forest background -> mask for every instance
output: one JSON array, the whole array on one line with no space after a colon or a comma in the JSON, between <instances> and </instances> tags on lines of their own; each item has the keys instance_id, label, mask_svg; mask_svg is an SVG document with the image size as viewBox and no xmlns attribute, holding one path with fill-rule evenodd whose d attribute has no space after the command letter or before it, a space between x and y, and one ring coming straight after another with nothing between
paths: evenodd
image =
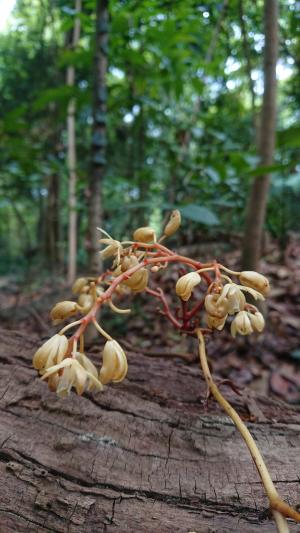
<instances>
[{"instance_id":1,"label":"forest background","mask_svg":"<svg viewBox=\"0 0 300 533\"><path fill-rule=\"evenodd\" d=\"M246 0L199 2L193 0L168 2L154 0L97 2L93 0L80 2L53 0L34 1L18 0L0 37L1 137L0 176L1 272L28 276L28 269L43 276L54 273L66 278L68 268L70 212L76 211L77 223L71 231L77 235L75 263L81 268L92 269L91 250L99 237L95 226L100 225L117 238L130 237L133 226L150 224L158 228L169 211L175 207L181 209L183 226L175 246L209 240L228 240L228 236L243 236L247 201L253 180L268 172L271 178L265 226L266 234L284 250L291 235L300 229L299 205L300 193L299 153L300 129L299 125L300 69L299 2L284 0L279 5L279 47L277 65L278 91L277 97L276 148L272 165L262 166L258 146L259 120L264 89L264 2ZM76 173L76 185L70 186L70 170Z\"/></svg>"}]
</instances>

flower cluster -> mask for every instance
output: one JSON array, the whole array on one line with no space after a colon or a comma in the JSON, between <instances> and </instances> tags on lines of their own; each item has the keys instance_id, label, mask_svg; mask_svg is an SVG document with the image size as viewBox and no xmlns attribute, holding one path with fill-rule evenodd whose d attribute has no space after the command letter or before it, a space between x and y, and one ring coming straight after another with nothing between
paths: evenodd
<instances>
[{"instance_id":1,"label":"flower cluster","mask_svg":"<svg viewBox=\"0 0 300 533\"><path fill-rule=\"evenodd\" d=\"M61 330L38 349L33 358L33 365L39 372L43 381L47 381L49 388L62 396L68 395L73 387L79 396L85 391L102 390L104 385L120 382L126 377L128 368L126 355L119 343L110 336L96 320L96 314L101 306L108 305L113 312L125 314L131 310L118 308L113 299L128 294L145 293L158 299L162 305L161 312L179 331L193 336L202 323L202 307L206 312L206 332L223 329L227 320L231 319L231 333L233 337L262 331L265 323L263 316L257 307L247 301L247 296L260 302L269 293L269 281L259 273L247 271L235 272L215 261L205 264L174 252L162 244L165 239L171 237L178 229L181 223L180 211L175 210L171 215L160 237L153 228L147 226L138 228L133 232L133 241L118 241L103 230L99 230L105 235L99 242L105 246L100 253L103 260L111 260L111 265L98 277L80 277L71 288L78 301L67 300L57 303L50 312L54 324L75 317L75 321L67 324ZM174 293L179 297L181 304L181 311L177 308L174 313L170 306L170 299L159 285L153 286L152 279L157 272L174 263L186 270L177 280ZM92 324L106 340L102 355L102 364L98 370L84 352L84 334L88 324ZM69 336L69 331L77 326L76 332ZM237 277L238 283L234 282L232 277Z\"/></svg>"},{"instance_id":2,"label":"flower cluster","mask_svg":"<svg viewBox=\"0 0 300 533\"><path fill-rule=\"evenodd\" d=\"M50 390L56 391L59 396L63 397L69 394L73 386L78 394L82 395L84 391L103 390L103 385L112 382L120 382L125 378L128 368L126 354L116 340L111 339L106 341L103 351L103 362L99 372L96 367L88 357L82 351L75 351L69 352L69 342L65 335L60 334L56 334L47 341L38 349L33 358L33 367L38 370L43 380L47 382ZM76 340L73 347L76 349Z\"/></svg>"}]
</instances>

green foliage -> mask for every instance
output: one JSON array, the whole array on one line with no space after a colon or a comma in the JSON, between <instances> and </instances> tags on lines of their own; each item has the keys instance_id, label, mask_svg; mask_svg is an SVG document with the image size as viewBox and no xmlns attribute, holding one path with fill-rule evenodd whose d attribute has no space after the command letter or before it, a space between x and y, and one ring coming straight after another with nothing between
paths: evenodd
<instances>
[{"instance_id":1,"label":"green foliage","mask_svg":"<svg viewBox=\"0 0 300 533\"><path fill-rule=\"evenodd\" d=\"M255 111L252 106L238 3L231 1L223 13L223 2L197 3L193 1L163 3L157 0L110 0L110 19L108 89L108 124L107 170L102 185L105 227L116 235L128 234L130 227L154 218L158 224L170 206L179 206L183 216L193 221L204 234L236 230L241 232L249 186L253 177L267 171L272 177L267 226L274 236L283 240L289 230L300 227L296 205L299 198L299 102L299 41L295 3L284 0L280 23L282 28L280 63L291 75L279 83L279 112L276 160L272 167L262 168L256 156L256 144L253 119L260 109L262 65L262 2L255 3L244 0L245 22L248 34L248 46L255 84ZM72 0L39 1L17 0L11 30L0 36L0 64L1 118L0 191L6 200L1 203L2 255L8 257L12 267L29 248L44 254L45 222L51 176L59 175L60 235L61 258L65 260L68 210L68 190L66 160L66 112L70 98L75 98L77 107L78 181L79 247L83 250L87 221L85 192L89 170L95 12L95 0L84 1L81 15L81 39L75 51L66 46L74 23L74 5ZM74 90L66 86L66 68L73 64L77 72Z\"/></svg>"}]
</instances>

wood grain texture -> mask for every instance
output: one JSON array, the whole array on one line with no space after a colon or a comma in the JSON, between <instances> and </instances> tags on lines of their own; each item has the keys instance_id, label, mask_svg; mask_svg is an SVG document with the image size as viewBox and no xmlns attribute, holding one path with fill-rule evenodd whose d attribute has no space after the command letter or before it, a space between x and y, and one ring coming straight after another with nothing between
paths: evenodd
<instances>
[{"instance_id":1,"label":"wood grain texture","mask_svg":"<svg viewBox=\"0 0 300 533\"><path fill-rule=\"evenodd\" d=\"M129 374L124 383L106 388L105 392L79 398L72 394L68 399L60 400L41 383L31 365L32 354L40 343L39 339L30 339L17 332L1 331L0 350L0 463L1 475L0 512L0 532L43 532L163 533L248 532L273 532L276 528L268 516L267 501L258 476L244 444L231 422L212 402L207 412L201 404L206 392L204 384L199 378L200 372L196 366L188 366L179 360L153 359L134 353L129 354ZM300 502L300 416L296 409L267 398L255 397L255 403L265 422L248 424L265 458L276 485L285 500L295 506ZM225 389L225 393L241 413L247 414L249 406L247 395L240 399ZM290 522L291 531L299 531L299 526Z\"/></svg>"}]
</instances>

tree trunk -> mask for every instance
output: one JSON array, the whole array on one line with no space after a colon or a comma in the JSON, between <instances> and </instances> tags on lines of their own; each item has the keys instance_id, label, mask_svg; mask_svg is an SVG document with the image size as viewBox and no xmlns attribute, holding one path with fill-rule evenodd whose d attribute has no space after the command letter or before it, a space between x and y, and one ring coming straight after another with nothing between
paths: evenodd
<instances>
[{"instance_id":1,"label":"tree trunk","mask_svg":"<svg viewBox=\"0 0 300 533\"><path fill-rule=\"evenodd\" d=\"M206 396L206 389L198 368L173 359L152 359L139 354L129 353L129 374L123 383L107 387L104 392L60 399L41 382L31 364L32 354L40 344L40 339L2 329L0 349L0 467L1 475L0 530L6 533L44 533L48 532L67 533L157 533L218 532L269 533L275 531L275 524L270 518L267 501L257 473L244 443L228 417L221 413L214 402L209 402L209 412L202 406ZM251 405L246 393L242 398L227 390L226 395L246 420L254 413L262 423L248 423L261 450L282 497L292 505L299 503L299 460L300 416L296 408L269 398L256 396ZM299 527L291 521L290 530L296 533ZM93 361L99 365L98 352Z\"/></svg>"},{"instance_id":2,"label":"tree trunk","mask_svg":"<svg viewBox=\"0 0 300 533\"><path fill-rule=\"evenodd\" d=\"M260 162L262 166L272 165L275 144L276 108L276 67L278 51L278 5L277 0L265 0L264 9L265 38L264 61L264 91L258 144L259 148ZM259 262L261 254L263 229L264 225L270 177L268 173L254 179L251 189L247 209L242 262L244 270L257 270L259 267Z\"/></svg>"},{"instance_id":3,"label":"tree trunk","mask_svg":"<svg viewBox=\"0 0 300 533\"><path fill-rule=\"evenodd\" d=\"M60 265L60 252L59 248L60 234L59 221L60 223L59 210L59 175L55 172L48 177L46 215L45 234L45 246L46 266L52 272L58 272Z\"/></svg>"},{"instance_id":4,"label":"tree trunk","mask_svg":"<svg viewBox=\"0 0 300 533\"><path fill-rule=\"evenodd\" d=\"M76 199L76 184L77 180L76 167L77 163L76 148L76 126L75 119L76 103L74 98L71 98L68 105L67 116L67 131L68 139L67 158L69 174L69 216L68 239L68 273L67 278L69 284L72 284L76 276L77 239L77 222ZM77 15L74 24L71 47L74 51L76 47L80 36L80 20ZM71 64L67 70L67 85L73 88L75 81L75 67ZM81 0L75 0L75 10L78 15L81 10Z\"/></svg>"},{"instance_id":5,"label":"tree trunk","mask_svg":"<svg viewBox=\"0 0 300 533\"><path fill-rule=\"evenodd\" d=\"M99 233L97 229L101 224L102 213L101 196L101 187L105 169L106 161L106 117L107 105L106 82L108 42L108 0L97 0L96 7L95 60L94 101L93 108L92 148L91 161L91 168L88 192L88 229L87 248L89 259L89 269L91 274L98 273L100 264L99 247Z\"/></svg>"}]
</instances>

